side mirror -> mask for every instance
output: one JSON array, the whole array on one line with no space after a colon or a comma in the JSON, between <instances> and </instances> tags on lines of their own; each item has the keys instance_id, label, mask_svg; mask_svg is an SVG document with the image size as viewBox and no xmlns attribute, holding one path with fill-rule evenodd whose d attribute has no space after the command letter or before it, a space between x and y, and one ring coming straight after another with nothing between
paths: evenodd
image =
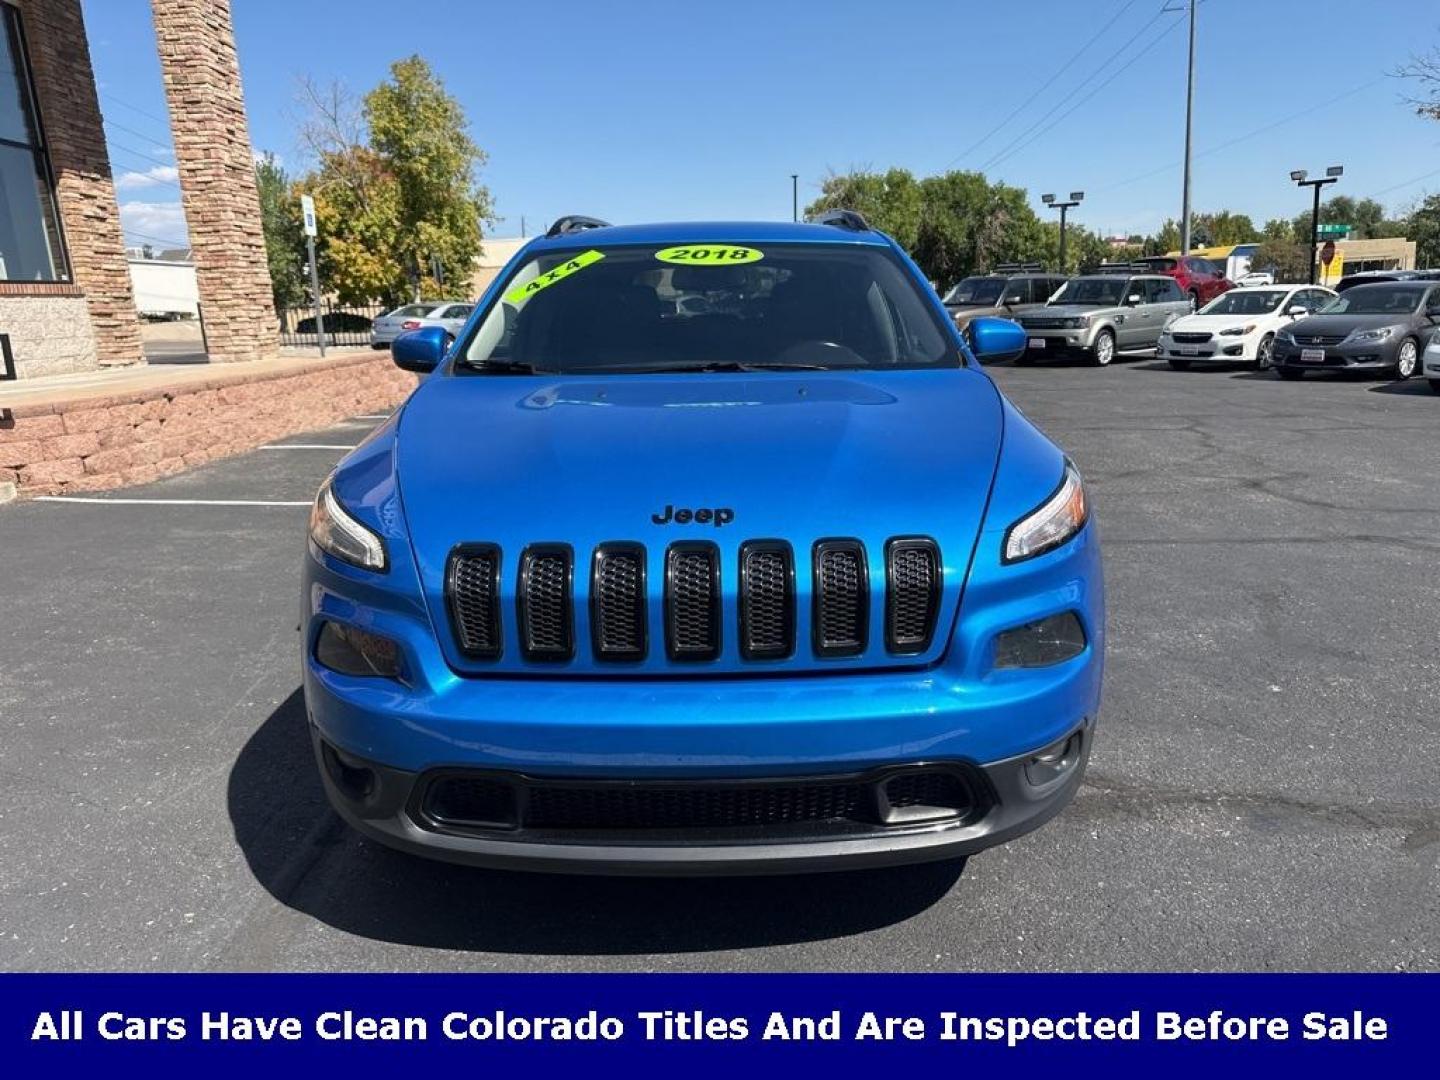
<instances>
[{"instance_id":1,"label":"side mirror","mask_svg":"<svg viewBox=\"0 0 1440 1080\"><path fill-rule=\"evenodd\" d=\"M399 334L393 341L391 351L393 362L404 370L422 373L430 373L444 360L446 350L445 343L447 332L443 326L427 326Z\"/></svg>"},{"instance_id":2,"label":"side mirror","mask_svg":"<svg viewBox=\"0 0 1440 1080\"><path fill-rule=\"evenodd\" d=\"M994 317L977 317L969 322L963 332L967 343L975 357L982 362L999 362L1014 359L1024 354L1027 347L1027 336L1025 330L1017 323L1012 320Z\"/></svg>"},{"instance_id":3,"label":"side mirror","mask_svg":"<svg viewBox=\"0 0 1440 1080\"><path fill-rule=\"evenodd\" d=\"M1141 295L1137 293L1132 293L1127 296L1125 302L1127 306L1135 306L1141 303L1142 299Z\"/></svg>"},{"instance_id":4,"label":"side mirror","mask_svg":"<svg viewBox=\"0 0 1440 1080\"><path fill-rule=\"evenodd\" d=\"M1287 309L1286 314L1294 318L1299 318L1308 314L1308 309L1301 305L1293 305Z\"/></svg>"}]
</instances>

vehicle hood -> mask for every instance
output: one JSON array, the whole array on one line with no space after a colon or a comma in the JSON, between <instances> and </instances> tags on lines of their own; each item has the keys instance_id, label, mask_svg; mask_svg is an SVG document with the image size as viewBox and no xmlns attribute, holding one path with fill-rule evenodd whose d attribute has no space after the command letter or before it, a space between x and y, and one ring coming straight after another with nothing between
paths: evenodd
<instances>
[{"instance_id":1,"label":"vehicle hood","mask_svg":"<svg viewBox=\"0 0 1440 1080\"><path fill-rule=\"evenodd\" d=\"M793 548L798 612L807 611L811 546L820 538L860 538L883 581L885 541L896 536L928 536L939 542L946 582L930 660L941 654L982 520L997 463L1003 424L1001 398L988 378L971 368L939 371L845 372L574 377L433 376L414 393L400 417L395 463L404 514L430 612L437 627L446 627L442 582L448 555L461 542L493 543L502 548L502 590L513 613L514 573L526 544L563 542L574 549L575 611L584 615L592 551L604 541L637 541L646 547L652 609L657 612L665 546L681 540L711 540L720 550L726 607L725 658L707 668L720 671L733 654L734 591L741 542L782 538ZM657 524L668 508L730 510L729 524ZM802 637L786 670L816 665ZM589 650L583 626L577 625L577 673L583 673ZM509 650L486 670L524 669L525 664ZM668 673L663 646L639 669ZM453 666L467 668L446 631L439 633Z\"/></svg>"},{"instance_id":2,"label":"vehicle hood","mask_svg":"<svg viewBox=\"0 0 1440 1080\"><path fill-rule=\"evenodd\" d=\"M985 312L995 312L1009 309L998 304L988 303L964 304L960 303L945 303L946 309L953 314L962 313L973 315Z\"/></svg>"},{"instance_id":3,"label":"vehicle hood","mask_svg":"<svg viewBox=\"0 0 1440 1080\"><path fill-rule=\"evenodd\" d=\"M1216 314L1212 315L1193 314L1182 316L1169 324L1169 330L1183 332L1206 332L1215 333L1228 328L1264 324L1276 318L1275 312L1263 314L1249 315Z\"/></svg>"},{"instance_id":4,"label":"vehicle hood","mask_svg":"<svg viewBox=\"0 0 1440 1080\"><path fill-rule=\"evenodd\" d=\"M1288 329L1294 336L1347 334L1355 330L1408 324L1412 316L1407 313L1355 314L1341 313L1337 314L1311 316L1294 322Z\"/></svg>"}]
</instances>

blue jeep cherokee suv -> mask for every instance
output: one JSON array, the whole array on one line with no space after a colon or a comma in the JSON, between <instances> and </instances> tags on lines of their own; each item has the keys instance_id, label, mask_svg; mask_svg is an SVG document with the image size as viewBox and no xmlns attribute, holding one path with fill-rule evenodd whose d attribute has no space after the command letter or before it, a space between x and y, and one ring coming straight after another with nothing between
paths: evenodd
<instances>
[{"instance_id":1,"label":"blue jeep cherokee suv","mask_svg":"<svg viewBox=\"0 0 1440 1080\"><path fill-rule=\"evenodd\" d=\"M479 865L561 871L700 873L836 869L963 856L1036 828L1070 801L1084 772L1100 701L1104 623L1100 552L1079 474L1061 452L1004 399L976 361L1022 351L1025 335L1007 320L975 319L962 338L922 275L896 244L849 211L798 224L687 224L623 227L569 217L516 254L446 353L441 327L413 331L394 342L395 362L430 374L402 408L325 480L313 508L303 596L305 698L322 779L336 811L367 836L413 853Z\"/></svg>"}]
</instances>

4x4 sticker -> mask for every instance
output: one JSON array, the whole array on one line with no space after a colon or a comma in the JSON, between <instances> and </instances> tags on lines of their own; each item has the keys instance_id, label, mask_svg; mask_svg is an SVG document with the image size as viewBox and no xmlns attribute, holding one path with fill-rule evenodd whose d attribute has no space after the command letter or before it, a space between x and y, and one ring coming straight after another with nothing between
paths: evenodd
<instances>
[{"instance_id":1,"label":"4x4 sticker","mask_svg":"<svg viewBox=\"0 0 1440 1080\"><path fill-rule=\"evenodd\" d=\"M670 247L656 252L655 258L663 262L682 265L733 265L757 262L765 257L762 251L747 247L719 244L700 244Z\"/></svg>"},{"instance_id":2,"label":"4x4 sticker","mask_svg":"<svg viewBox=\"0 0 1440 1080\"><path fill-rule=\"evenodd\" d=\"M604 253L593 249L577 255L523 285L513 288L503 296L504 302L517 306L523 303L539 291L604 258Z\"/></svg>"}]
</instances>

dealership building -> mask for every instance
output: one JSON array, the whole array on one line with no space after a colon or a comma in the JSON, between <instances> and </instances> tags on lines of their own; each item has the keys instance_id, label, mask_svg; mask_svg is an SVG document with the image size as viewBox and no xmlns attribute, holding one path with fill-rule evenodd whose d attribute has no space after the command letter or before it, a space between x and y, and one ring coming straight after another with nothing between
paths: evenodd
<instances>
[{"instance_id":1,"label":"dealership building","mask_svg":"<svg viewBox=\"0 0 1440 1080\"><path fill-rule=\"evenodd\" d=\"M0 0L0 326L19 379L144 363L139 322L80 0ZM211 362L244 361L274 356L278 344L249 135L228 0L150 0L177 164Z\"/></svg>"}]
</instances>

